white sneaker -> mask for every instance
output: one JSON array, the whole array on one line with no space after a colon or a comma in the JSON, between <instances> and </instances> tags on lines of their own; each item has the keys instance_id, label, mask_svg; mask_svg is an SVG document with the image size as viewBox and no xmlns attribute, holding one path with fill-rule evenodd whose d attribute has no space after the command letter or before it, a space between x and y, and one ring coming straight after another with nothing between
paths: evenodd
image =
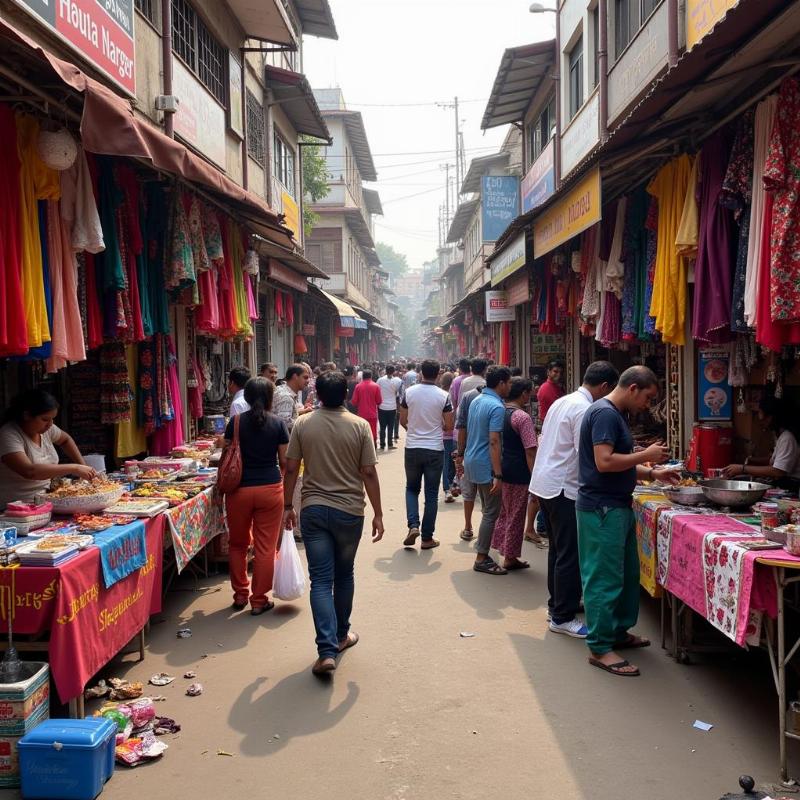
<instances>
[{"instance_id":1,"label":"white sneaker","mask_svg":"<svg viewBox=\"0 0 800 800\"><path fill-rule=\"evenodd\" d=\"M577 618L568 622L557 624L551 619L549 623L549 630L555 633L562 634L575 638L584 639L588 637L588 628Z\"/></svg>"},{"instance_id":2,"label":"white sneaker","mask_svg":"<svg viewBox=\"0 0 800 800\"><path fill-rule=\"evenodd\" d=\"M445 497L444 502L447 503L455 503L455 499L449 491L445 493Z\"/></svg>"}]
</instances>

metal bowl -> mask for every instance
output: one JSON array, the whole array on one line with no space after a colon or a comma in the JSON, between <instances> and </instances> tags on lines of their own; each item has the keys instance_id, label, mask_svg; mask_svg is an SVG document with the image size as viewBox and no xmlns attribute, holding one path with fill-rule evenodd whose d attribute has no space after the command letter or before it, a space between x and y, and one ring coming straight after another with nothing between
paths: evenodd
<instances>
[{"instance_id":1,"label":"metal bowl","mask_svg":"<svg viewBox=\"0 0 800 800\"><path fill-rule=\"evenodd\" d=\"M738 507L749 506L762 499L767 490L771 488L768 484L754 482L715 479L706 481L701 484L704 495L713 503L721 506Z\"/></svg>"},{"instance_id":2,"label":"metal bowl","mask_svg":"<svg viewBox=\"0 0 800 800\"><path fill-rule=\"evenodd\" d=\"M672 487L664 487L662 491L669 501L683 505L695 506L705 501L705 495L701 486L676 486Z\"/></svg>"}]
</instances>

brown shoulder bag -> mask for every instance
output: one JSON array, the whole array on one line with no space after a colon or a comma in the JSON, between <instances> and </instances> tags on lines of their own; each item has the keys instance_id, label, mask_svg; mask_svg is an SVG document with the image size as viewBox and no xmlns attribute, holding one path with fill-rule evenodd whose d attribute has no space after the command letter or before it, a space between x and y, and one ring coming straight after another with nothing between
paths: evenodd
<instances>
[{"instance_id":1,"label":"brown shoulder bag","mask_svg":"<svg viewBox=\"0 0 800 800\"><path fill-rule=\"evenodd\" d=\"M217 475L216 487L223 494L227 494L236 490L241 483L243 470L239 436L240 415L235 415L234 420L234 429L232 442L224 450L221 457Z\"/></svg>"}]
</instances>

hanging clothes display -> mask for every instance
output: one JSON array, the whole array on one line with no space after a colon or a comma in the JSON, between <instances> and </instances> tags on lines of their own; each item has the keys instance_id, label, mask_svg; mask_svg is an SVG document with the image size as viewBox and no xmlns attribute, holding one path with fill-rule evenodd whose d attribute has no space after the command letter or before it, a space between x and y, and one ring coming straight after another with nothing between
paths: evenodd
<instances>
[{"instance_id":1,"label":"hanging clothes display","mask_svg":"<svg viewBox=\"0 0 800 800\"><path fill-rule=\"evenodd\" d=\"M125 346L122 342L109 342L102 346L100 352L100 374L101 392L100 419L101 424L114 424L128 421L131 415L130 392L129 388L130 382Z\"/></svg>"},{"instance_id":2,"label":"hanging clothes display","mask_svg":"<svg viewBox=\"0 0 800 800\"><path fill-rule=\"evenodd\" d=\"M764 186L773 196L770 254L770 312L772 321L785 323L800 321L800 80L788 77L781 83L776 114L768 149L764 173Z\"/></svg>"},{"instance_id":3,"label":"hanging clothes display","mask_svg":"<svg viewBox=\"0 0 800 800\"><path fill-rule=\"evenodd\" d=\"M730 137L725 129L717 132L706 141L701 151L701 172L700 230L697 259L695 266L695 285L692 330L694 338L700 341L721 344L731 341L731 324L732 276L735 263L733 211L718 203L727 168L730 149Z\"/></svg>"},{"instance_id":4,"label":"hanging clothes display","mask_svg":"<svg viewBox=\"0 0 800 800\"><path fill-rule=\"evenodd\" d=\"M732 210L739 225L739 230L736 247L736 258L732 288L731 329L735 332L744 333L748 331L745 315L745 305L747 256L749 244L754 152L754 120L755 112L751 108L740 120L719 199L720 204Z\"/></svg>"},{"instance_id":5,"label":"hanging clothes display","mask_svg":"<svg viewBox=\"0 0 800 800\"><path fill-rule=\"evenodd\" d=\"M50 266L50 252L48 244L48 232L47 201L39 200L37 204L37 212L39 221L38 228L38 233L40 240L40 250L42 262L42 281L45 310L45 326L48 332L48 339L38 346L30 348L23 360L36 360L49 358L52 351L52 328L53 306Z\"/></svg>"},{"instance_id":6,"label":"hanging clothes display","mask_svg":"<svg viewBox=\"0 0 800 800\"><path fill-rule=\"evenodd\" d=\"M681 217L675 239L676 252L682 257L693 260L697 257L700 233L700 218L698 202L699 192L699 176L702 156L698 154L693 161Z\"/></svg>"},{"instance_id":7,"label":"hanging clothes display","mask_svg":"<svg viewBox=\"0 0 800 800\"><path fill-rule=\"evenodd\" d=\"M658 200L658 229L653 291L650 313L655 319L655 326L666 343L683 345L685 341L685 321L688 277L686 260L678 255L675 245L678 228L682 214L693 161L686 155L681 155L662 167L647 187L647 191Z\"/></svg>"},{"instance_id":8,"label":"hanging clothes display","mask_svg":"<svg viewBox=\"0 0 800 800\"><path fill-rule=\"evenodd\" d=\"M58 173L45 166L38 154L37 147L39 124L37 120L27 115L17 114L16 119L18 155L20 164L20 179L19 183L22 256L22 283L28 348L37 348L50 340L50 334L45 294L45 271L43 265L42 244L40 236L38 200L58 198L60 190Z\"/></svg>"},{"instance_id":9,"label":"hanging clothes display","mask_svg":"<svg viewBox=\"0 0 800 800\"><path fill-rule=\"evenodd\" d=\"M767 220L766 199L763 177L777 103L777 95L771 95L756 106L754 126L754 151L751 212L746 271L744 310L745 322L750 327L755 327L757 314L759 277L761 269L763 230Z\"/></svg>"},{"instance_id":10,"label":"hanging clothes display","mask_svg":"<svg viewBox=\"0 0 800 800\"><path fill-rule=\"evenodd\" d=\"M136 411L138 376L138 350L136 344L129 344L125 349L128 378L128 390L130 414L128 420L115 424L115 456L119 459L131 457L147 451L147 443L144 430L139 424Z\"/></svg>"},{"instance_id":11,"label":"hanging clothes display","mask_svg":"<svg viewBox=\"0 0 800 800\"><path fill-rule=\"evenodd\" d=\"M18 152L16 123L14 113L8 106L0 104L0 195L4 199L0 206L0 356L24 355L28 349L28 339L22 281L22 261L23 239L20 184L21 168Z\"/></svg>"},{"instance_id":12,"label":"hanging clothes display","mask_svg":"<svg viewBox=\"0 0 800 800\"><path fill-rule=\"evenodd\" d=\"M103 232L96 201L91 174L85 151L79 146L76 159L70 168L60 173L61 191L61 216L70 235L72 249L76 252L86 251L93 254L101 252L105 249Z\"/></svg>"}]
</instances>

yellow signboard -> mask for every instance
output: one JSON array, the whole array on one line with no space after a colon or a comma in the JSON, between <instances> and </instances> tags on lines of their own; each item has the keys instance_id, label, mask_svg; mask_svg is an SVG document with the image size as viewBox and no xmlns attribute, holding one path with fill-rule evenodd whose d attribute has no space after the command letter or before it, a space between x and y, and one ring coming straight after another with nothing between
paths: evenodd
<instances>
[{"instance_id":1,"label":"yellow signboard","mask_svg":"<svg viewBox=\"0 0 800 800\"><path fill-rule=\"evenodd\" d=\"M739 0L687 0L686 7L686 16L687 28L686 32L687 50L691 50L696 44L702 40L705 36L728 11L738 4Z\"/></svg>"},{"instance_id":2,"label":"yellow signboard","mask_svg":"<svg viewBox=\"0 0 800 800\"><path fill-rule=\"evenodd\" d=\"M297 204L293 198L286 192L282 192L282 201L284 218L284 225L288 228L295 234L294 238L299 241L300 239L300 228L299 209Z\"/></svg>"},{"instance_id":3,"label":"yellow signboard","mask_svg":"<svg viewBox=\"0 0 800 800\"><path fill-rule=\"evenodd\" d=\"M534 258L539 258L593 225L601 219L601 183L599 166L594 168L581 179L565 196L543 214L534 224Z\"/></svg>"}]
</instances>

